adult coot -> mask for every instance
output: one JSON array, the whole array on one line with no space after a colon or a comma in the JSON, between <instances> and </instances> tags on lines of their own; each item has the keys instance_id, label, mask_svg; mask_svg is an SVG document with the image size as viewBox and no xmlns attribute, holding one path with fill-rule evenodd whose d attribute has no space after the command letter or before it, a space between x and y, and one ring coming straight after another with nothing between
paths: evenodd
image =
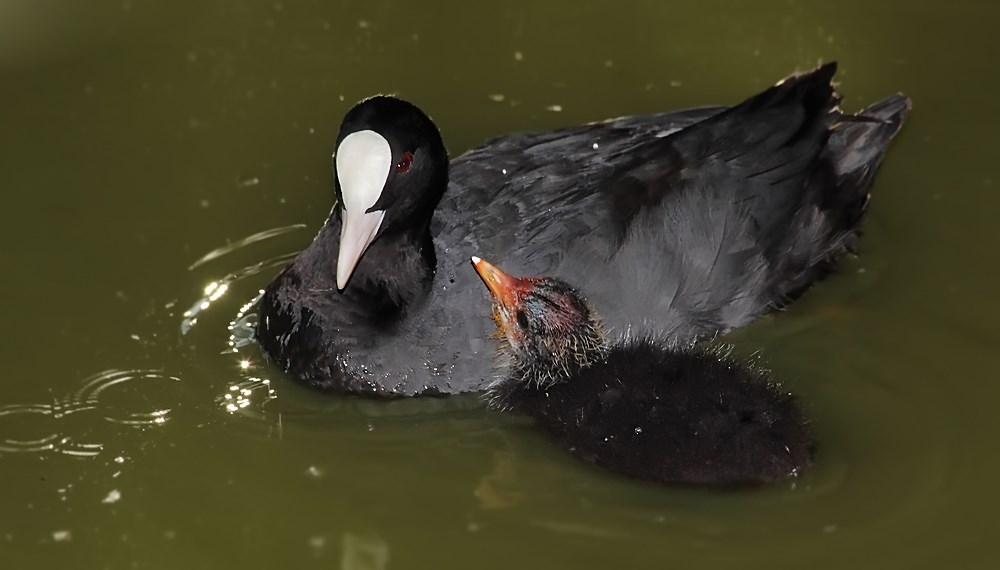
<instances>
[{"instance_id":1,"label":"adult coot","mask_svg":"<svg viewBox=\"0 0 1000 570\"><path fill-rule=\"evenodd\" d=\"M505 373L487 389L491 407L532 416L572 454L584 460L628 476L657 482L726 485L765 483L796 475L812 462L813 444L805 418L789 393L779 390L763 371L707 351L689 348L681 349L647 335L610 344L598 319L579 293L564 281L548 277L514 278L475 256L472 263L492 294L495 325L505 337L510 361Z\"/></svg>"},{"instance_id":2,"label":"adult coot","mask_svg":"<svg viewBox=\"0 0 1000 570\"><path fill-rule=\"evenodd\" d=\"M482 293L476 276L463 267L470 254L481 253L521 274L557 274L584 288L610 327L625 327L653 319L675 341L684 342L734 329L795 297L828 271L840 255L852 247L877 166L908 111L909 100L895 95L850 116L837 111L838 98L831 84L835 64L791 77L732 108L711 107L615 120L542 133L514 134L497 138L449 162L439 132L429 117L408 102L380 95L357 104L345 115L335 147L336 206L312 243L270 283L260 301L256 335L264 352L292 377L321 389L387 396L452 393L483 389L489 376L490 330L473 312Z\"/></svg>"}]
</instances>

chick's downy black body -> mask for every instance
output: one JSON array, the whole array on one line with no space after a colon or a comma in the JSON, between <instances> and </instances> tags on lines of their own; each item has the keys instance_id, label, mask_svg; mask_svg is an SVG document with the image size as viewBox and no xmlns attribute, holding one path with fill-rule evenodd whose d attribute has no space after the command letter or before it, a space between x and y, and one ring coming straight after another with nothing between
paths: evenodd
<instances>
[{"instance_id":1,"label":"chick's downy black body","mask_svg":"<svg viewBox=\"0 0 1000 570\"><path fill-rule=\"evenodd\" d=\"M312 243L268 286L260 302L256 335L264 353L295 379L320 389L386 396L453 393L483 389L492 378L490 327L480 316L482 290L466 265L469 254L479 253L522 274L556 274L584 289L609 328L643 330L651 322L672 342L683 344L737 328L793 299L829 271L854 242L874 174L910 105L903 96L892 96L853 115L841 114L832 84L833 64L791 78L731 108L713 107L614 120L542 133L519 133L498 138L447 162L436 126L414 106L387 96L365 100L347 115L338 142L354 135L386 161L381 195L366 187L352 217L385 215L376 233L354 232L370 241L344 287L338 287L338 253L342 255L346 210L337 204Z\"/></svg>"},{"instance_id":2,"label":"chick's downy black body","mask_svg":"<svg viewBox=\"0 0 1000 570\"><path fill-rule=\"evenodd\" d=\"M767 483L795 476L812 462L813 444L807 422L791 394L779 390L765 371L706 350L677 347L648 335L610 342L597 317L579 291L566 282L553 277L515 278L476 256L472 262L493 296L494 322L506 339L509 366L487 390L488 403L495 409L529 415L556 438L559 445L577 457L620 474L655 482L723 486Z\"/></svg>"},{"instance_id":3,"label":"chick's downy black body","mask_svg":"<svg viewBox=\"0 0 1000 570\"><path fill-rule=\"evenodd\" d=\"M576 457L621 474L653 482L716 485L734 485L766 483L794 476L812 463L814 446L805 417L791 394L780 390L766 372L704 350L667 348L662 342L646 337L614 345L603 359L581 370L568 380L540 389L509 380L490 389L493 405L510 412L529 415L556 438L558 444Z\"/></svg>"}]
</instances>

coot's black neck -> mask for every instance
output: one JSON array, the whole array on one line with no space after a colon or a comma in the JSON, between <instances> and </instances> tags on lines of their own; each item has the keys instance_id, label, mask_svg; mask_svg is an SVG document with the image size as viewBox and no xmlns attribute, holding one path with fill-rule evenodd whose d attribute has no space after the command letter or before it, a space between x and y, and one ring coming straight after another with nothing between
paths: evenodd
<instances>
[{"instance_id":1,"label":"coot's black neck","mask_svg":"<svg viewBox=\"0 0 1000 570\"><path fill-rule=\"evenodd\" d=\"M366 310L371 323L389 323L404 316L408 310L423 301L432 286L436 267L436 257L428 220L411 227L385 233L372 242L359 261L344 290L337 291L335 281L340 235L340 208L336 206L311 246L296 261L300 275L323 276L321 286L331 295L342 295L350 299L351 303Z\"/></svg>"},{"instance_id":2,"label":"coot's black neck","mask_svg":"<svg viewBox=\"0 0 1000 570\"><path fill-rule=\"evenodd\" d=\"M428 222L415 228L383 234L370 245L362 257L346 286L340 293L351 297L362 306L366 307L375 319L394 319L405 315L408 310L423 301L432 286L437 262Z\"/></svg>"}]
</instances>

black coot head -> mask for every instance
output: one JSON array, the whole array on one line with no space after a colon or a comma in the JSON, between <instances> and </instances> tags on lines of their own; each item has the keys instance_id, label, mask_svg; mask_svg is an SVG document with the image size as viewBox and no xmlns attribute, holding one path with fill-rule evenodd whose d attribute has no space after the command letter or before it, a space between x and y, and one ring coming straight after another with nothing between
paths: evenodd
<instances>
[{"instance_id":1,"label":"black coot head","mask_svg":"<svg viewBox=\"0 0 1000 570\"><path fill-rule=\"evenodd\" d=\"M345 116L338 135L334 155L335 190L342 217L342 228L337 270L338 287L343 289L365 250L377 238L387 233L425 230L447 184L448 159L440 133L430 118L413 104L390 96L376 96L358 103Z\"/></svg>"},{"instance_id":2,"label":"black coot head","mask_svg":"<svg viewBox=\"0 0 1000 570\"><path fill-rule=\"evenodd\" d=\"M517 367L534 372L524 380L543 385L567 379L580 369L603 357L605 350L605 339L600 324L587 303L575 289L561 280L549 277L516 278L506 274L496 267L477 257L472 257L473 265L487 286L493 298L493 316L499 331L507 338Z\"/></svg>"}]
</instances>

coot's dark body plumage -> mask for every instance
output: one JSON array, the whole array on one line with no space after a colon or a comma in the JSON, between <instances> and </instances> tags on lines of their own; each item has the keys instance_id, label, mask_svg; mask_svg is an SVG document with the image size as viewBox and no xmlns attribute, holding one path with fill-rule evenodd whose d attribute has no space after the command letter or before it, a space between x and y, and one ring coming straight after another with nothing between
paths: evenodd
<instances>
[{"instance_id":1,"label":"coot's dark body plumage","mask_svg":"<svg viewBox=\"0 0 1000 570\"><path fill-rule=\"evenodd\" d=\"M555 436L558 444L579 458L624 475L655 482L724 485L767 483L795 475L812 463L813 445L805 418L791 394L778 389L765 372L703 350L671 348L647 337L620 343L612 347L604 359L576 373L571 379L542 389L526 385L513 378L490 389L493 406L534 417L540 425Z\"/></svg>"},{"instance_id":2,"label":"coot's dark body plumage","mask_svg":"<svg viewBox=\"0 0 1000 570\"><path fill-rule=\"evenodd\" d=\"M394 98L378 97L362 102L348 114L337 142L360 129L376 130L388 141L393 161L412 152L413 168L406 173L391 169L375 209L385 209L386 220L340 292L336 278L343 209L336 207L314 240L267 288L260 302L257 338L265 353L294 378L321 389L391 396L452 393L483 389L491 376L489 328L480 315L482 290L465 265L469 253L479 252L519 273L558 274L583 288L611 328L641 330L652 320L674 341L685 342L726 332L788 302L825 274L854 241L874 173L890 141L900 127L910 104L903 96L892 96L851 117L835 110L838 99L830 83L835 67L829 65L791 78L732 108L711 107L665 114L620 119L545 133L516 134L494 139L448 163L437 158L444 151L435 127L418 109ZM408 116L404 127L385 117Z\"/></svg>"},{"instance_id":3,"label":"coot's dark body plumage","mask_svg":"<svg viewBox=\"0 0 1000 570\"><path fill-rule=\"evenodd\" d=\"M791 394L779 390L764 371L703 349L680 347L651 335L629 336L612 343L588 302L569 283L553 277L516 278L476 256L472 262L493 296L493 316L497 329L504 337L508 364L486 391L491 408L533 416L570 454L620 474L655 482L726 486L767 483L793 476L812 463L814 445L807 422Z\"/></svg>"}]
</instances>

